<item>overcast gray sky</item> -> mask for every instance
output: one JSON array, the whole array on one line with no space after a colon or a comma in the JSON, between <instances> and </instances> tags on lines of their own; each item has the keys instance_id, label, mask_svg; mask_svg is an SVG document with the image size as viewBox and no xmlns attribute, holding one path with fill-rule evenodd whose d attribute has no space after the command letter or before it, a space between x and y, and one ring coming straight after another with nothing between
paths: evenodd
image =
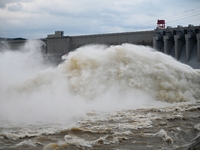
<instances>
[{"instance_id":1,"label":"overcast gray sky","mask_svg":"<svg viewBox=\"0 0 200 150\"><path fill-rule=\"evenodd\" d=\"M179 25L187 26L189 24L200 25L200 0L0 0L0 37L12 38L21 37L30 39L39 38L45 38L47 34L51 34L59 30L64 31L64 35L72 36L73 35L94 34L122 32L128 32L146 30L152 30L156 28L157 19L165 19L166 23L166 26L170 26L175 27Z\"/></svg>"}]
</instances>

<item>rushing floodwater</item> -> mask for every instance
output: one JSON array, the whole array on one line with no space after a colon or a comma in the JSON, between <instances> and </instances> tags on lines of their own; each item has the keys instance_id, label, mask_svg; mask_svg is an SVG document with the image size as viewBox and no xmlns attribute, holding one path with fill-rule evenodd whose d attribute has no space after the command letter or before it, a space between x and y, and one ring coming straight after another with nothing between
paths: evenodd
<instances>
[{"instance_id":1,"label":"rushing floodwater","mask_svg":"<svg viewBox=\"0 0 200 150\"><path fill-rule=\"evenodd\" d=\"M46 62L40 53L41 41L29 41L20 50L10 51L8 47L1 48L0 55L0 149L19 150L27 149L34 150L67 150L78 149L105 150L109 149L116 150L165 150L174 149L178 150L187 149L195 142L200 140L200 72L178 62L171 57L155 51L148 47L126 44L114 46L93 45L82 47L73 52L63 57L64 61L56 67Z\"/></svg>"}]
</instances>

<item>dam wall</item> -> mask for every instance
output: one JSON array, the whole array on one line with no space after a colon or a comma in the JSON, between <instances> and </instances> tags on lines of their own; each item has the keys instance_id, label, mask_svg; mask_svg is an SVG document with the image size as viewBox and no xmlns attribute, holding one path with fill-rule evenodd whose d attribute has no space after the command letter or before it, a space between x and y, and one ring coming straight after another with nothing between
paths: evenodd
<instances>
[{"instance_id":1,"label":"dam wall","mask_svg":"<svg viewBox=\"0 0 200 150\"><path fill-rule=\"evenodd\" d=\"M124 43L128 43L153 47L158 51L162 52L173 57L179 61L192 67L196 69L200 69L200 26L195 26L189 25L186 27L179 26L175 28L169 27L162 29L158 28L152 31L130 32L121 33L103 34L90 35L74 36L63 36L63 31L56 31L55 34L50 35L46 38L47 42L47 53L59 56L66 54L82 46L90 44L98 44L115 45L119 45Z\"/></svg>"},{"instance_id":2,"label":"dam wall","mask_svg":"<svg viewBox=\"0 0 200 150\"><path fill-rule=\"evenodd\" d=\"M25 42L26 44L26 40L7 40L9 41L5 40L4 41L0 41L0 51L5 50L3 49L17 50L21 47L24 46Z\"/></svg>"},{"instance_id":3,"label":"dam wall","mask_svg":"<svg viewBox=\"0 0 200 150\"><path fill-rule=\"evenodd\" d=\"M152 39L155 33L153 32L155 31L132 32L122 33L102 34L89 35L75 36L62 36L62 31L56 31L55 33L56 34L48 35L46 39L47 41L47 53L52 54L62 55L74 50L82 46L90 44L98 44L113 45L117 45L125 43L130 43L134 44L143 45L153 46L153 42Z\"/></svg>"},{"instance_id":4,"label":"dam wall","mask_svg":"<svg viewBox=\"0 0 200 150\"><path fill-rule=\"evenodd\" d=\"M154 30L150 31L130 32L119 33L101 34L88 35L74 36L64 36L62 31L55 31L55 33L47 36L46 38L40 39L44 42L46 46L42 47L43 53L50 58L53 58L50 60L56 60L57 63L61 60L61 56L70 52L82 46L90 44L120 45L120 44L126 43L149 46L152 47L158 51L162 52L173 57L179 61L188 65L196 69L200 69L200 26L194 26L190 25L186 27L177 26L176 28L168 27L164 29L158 28ZM12 50L17 50L26 43L26 40L10 40L6 42ZM0 42L0 51L5 47L5 42Z\"/></svg>"},{"instance_id":5,"label":"dam wall","mask_svg":"<svg viewBox=\"0 0 200 150\"><path fill-rule=\"evenodd\" d=\"M121 33L103 34L91 35L77 36L73 36L71 40L71 49L73 50L81 46L89 44L97 44L114 45L119 45L124 43L128 43L140 45L144 45L153 46L153 42L152 39L154 35L154 31L143 31L139 32L133 32Z\"/></svg>"}]
</instances>

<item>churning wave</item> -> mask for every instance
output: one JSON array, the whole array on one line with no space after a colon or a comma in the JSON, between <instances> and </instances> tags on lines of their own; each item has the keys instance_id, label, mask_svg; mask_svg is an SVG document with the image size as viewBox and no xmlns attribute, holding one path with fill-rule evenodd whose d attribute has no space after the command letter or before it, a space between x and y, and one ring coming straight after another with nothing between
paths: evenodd
<instances>
[{"instance_id":1,"label":"churning wave","mask_svg":"<svg viewBox=\"0 0 200 150\"><path fill-rule=\"evenodd\" d=\"M121 107L141 108L150 104L155 105L162 102L166 103L189 102L200 100L200 74L192 68L177 61L171 57L156 51L149 47L139 46L130 44L126 44L114 46L96 45L90 45L81 47L65 56L63 56L64 62L56 67L47 66L43 64L42 58L39 49L41 42L28 42L21 52L6 51L0 52L0 65L1 73L0 80L1 84L0 89L1 98L0 103L0 116L1 120L8 119L15 121L43 121L47 119L51 121L53 120L77 118L83 114L83 112L93 109L96 110L109 110Z\"/></svg>"},{"instance_id":2,"label":"churning wave","mask_svg":"<svg viewBox=\"0 0 200 150\"><path fill-rule=\"evenodd\" d=\"M65 62L58 67L68 79L70 87L70 90L78 94L88 97L97 97L108 92L113 86L118 88L119 92L130 90L133 92L132 97L137 90L148 95L160 101L173 102L179 102L198 99L200 96L199 87L200 89L200 74L192 68L177 61L173 58L162 53L155 51L149 47L140 46L128 44L124 44L122 45L108 47L95 45L82 47L71 53L65 57Z\"/></svg>"}]
</instances>

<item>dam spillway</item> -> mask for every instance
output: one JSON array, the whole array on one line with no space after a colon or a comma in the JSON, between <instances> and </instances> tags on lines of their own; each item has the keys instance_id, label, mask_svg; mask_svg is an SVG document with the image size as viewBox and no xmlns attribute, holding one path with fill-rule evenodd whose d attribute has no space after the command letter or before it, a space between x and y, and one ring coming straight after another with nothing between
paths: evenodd
<instances>
[{"instance_id":1,"label":"dam spillway","mask_svg":"<svg viewBox=\"0 0 200 150\"><path fill-rule=\"evenodd\" d=\"M199 26L195 26L189 25L190 26L186 27L179 26L176 28L167 27L166 29L156 29L155 31L155 35L153 38L153 47L157 50L173 57L179 61L192 67L196 69L200 69L200 28Z\"/></svg>"}]
</instances>

